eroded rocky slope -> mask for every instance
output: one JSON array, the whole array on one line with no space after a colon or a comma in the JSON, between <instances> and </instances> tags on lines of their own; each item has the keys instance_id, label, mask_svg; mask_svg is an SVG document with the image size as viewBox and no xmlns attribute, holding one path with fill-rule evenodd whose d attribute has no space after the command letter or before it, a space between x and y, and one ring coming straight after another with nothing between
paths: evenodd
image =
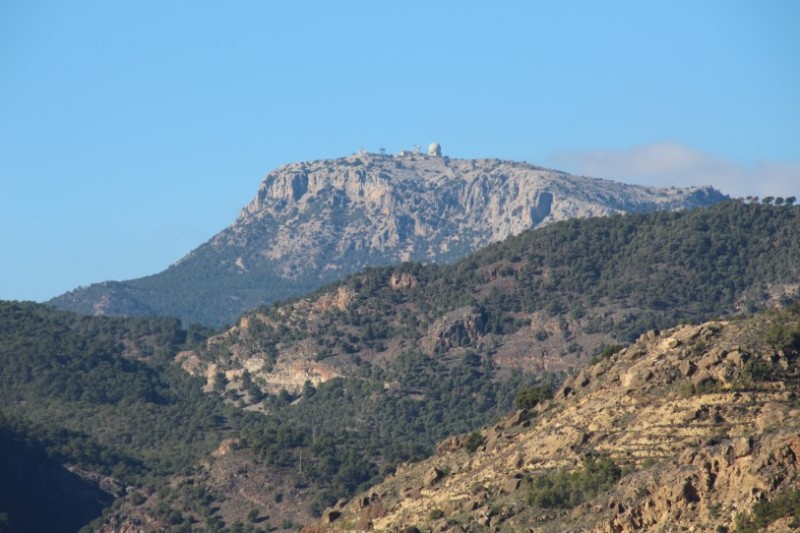
<instances>
[{"instance_id":1,"label":"eroded rocky slope","mask_svg":"<svg viewBox=\"0 0 800 533\"><path fill-rule=\"evenodd\" d=\"M242 312L284 297L296 296L368 266L392 264L404 261L448 262L521 231L572 217L591 217L619 213L688 208L714 204L725 197L711 187L659 188L632 185L571 175L527 164L493 159L465 160L418 155L388 156L362 153L341 159L293 163L267 174L254 198L229 227L160 274L130 281L101 283L71 291L50 301L57 307L90 314L155 314L181 317L185 323L221 324L236 319Z\"/></svg>"},{"instance_id":2,"label":"eroded rocky slope","mask_svg":"<svg viewBox=\"0 0 800 533\"><path fill-rule=\"evenodd\" d=\"M635 343L583 369L556 392L553 399L517 413L475 435L453 437L439 444L437 455L421 463L400 465L395 474L368 492L327 510L322 523L303 531L569 531L732 531L764 516L765 504L753 514L756 503L789 499L800 486L800 405L798 401L800 370L800 316L797 310L772 312L741 321L719 321L644 334ZM788 531L796 508L791 507L781 519L779 511L759 523L770 531ZM597 495L589 487L602 488Z\"/></svg>"},{"instance_id":3,"label":"eroded rocky slope","mask_svg":"<svg viewBox=\"0 0 800 533\"><path fill-rule=\"evenodd\" d=\"M414 352L447 365L460 360L465 353L474 351L503 371L522 369L536 374L569 372L584 365L605 344L628 342L651 327L669 327L686 320L704 320L710 316L748 312L795 295L800 277L800 247L792 236L800 230L800 207L777 208L732 202L684 213L665 213L570 221L517 236L473 255L451 267L408 265L365 271L302 298L248 312L231 328L209 340L204 350L182 353L177 359L186 371L206 378L207 390L226 389L248 405L257 404L253 394L300 393L307 382L315 386L335 378L353 376L363 364L386 371L401 353ZM396 377L386 377L390 389Z\"/></svg>"}]
</instances>

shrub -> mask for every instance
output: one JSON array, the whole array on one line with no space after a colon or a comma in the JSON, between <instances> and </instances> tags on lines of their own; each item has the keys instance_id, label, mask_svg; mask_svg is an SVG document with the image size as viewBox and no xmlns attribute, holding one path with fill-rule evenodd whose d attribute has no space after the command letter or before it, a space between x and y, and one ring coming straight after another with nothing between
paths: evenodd
<instances>
[{"instance_id":1,"label":"shrub","mask_svg":"<svg viewBox=\"0 0 800 533\"><path fill-rule=\"evenodd\" d=\"M754 505L749 516L741 515L737 516L736 523L736 532L745 533L755 532L763 530L771 523L785 517L795 517L789 527L795 528L800 527L800 491L796 490L792 490L776 494L772 500L759 502Z\"/></svg>"},{"instance_id":2,"label":"shrub","mask_svg":"<svg viewBox=\"0 0 800 533\"><path fill-rule=\"evenodd\" d=\"M474 431L467 436L465 440L463 445L465 449L472 453L485 443L485 437L478 431Z\"/></svg>"},{"instance_id":3,"label":"shrub","mask_svg":"<svg viewBox=\"0 0 800 533\"><path fill-rule=\"evenodd\" d=\"M604 359L608 358L622 350L623 346L619 344L613 344L604 347L600 355L600 359Z\"/></svg>"},{"instance_id":4,"label":"shrub","mask_svg":"<svg viewBox=\"0 0 800 533\"><path fill-rule=\"evenodd\" d=\"M518 409L529 409L534 407L540 402L552 398L552 389L549 383L531 386L523 389L518 392L515 398L515 407Z\"/></svg>"},{"instance_id":5,"label":"shrub","mask_svg":"<svg viewBox=\"0 0 800 533\"><path fill-rule=\"evenodd\" d=\"M577 471L569 473L562 471L550 476L539 476L532 479L528 495L528 503L543 508L572 508L584 501L595 496L600 492L616 484L622 473L620 468L609 458L604 456L598 457L587 456L584 461L583 468Z\"/></svg>"},{"instance_id":6,"label":"shrub","mask_svg":"<svg viewBox=\"0 0 800 533\"><path fill-rule=\"evenodd\" d=\"M429 514L429 518L432 520L436 520L441 518L444 516L444 512L440 509L436 508L431 510Z\"/></svg>"}]
</instances>

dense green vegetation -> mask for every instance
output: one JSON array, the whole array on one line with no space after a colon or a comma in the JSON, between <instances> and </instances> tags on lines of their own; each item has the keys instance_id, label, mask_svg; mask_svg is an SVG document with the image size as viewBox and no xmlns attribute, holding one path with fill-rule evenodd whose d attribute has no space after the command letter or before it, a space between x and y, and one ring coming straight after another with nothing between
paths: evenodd
<instances>
[{"instance_id":1,"label":"dense green vegetation","mask_svg":"<svg viewBox=\"0 0 800 533\"><path fill-rule=\"evenodd\" d=\"M800 527L800 490L789 490L778 494L770 500L761 501L755 504L749 514L741 514L736 517L736 533L756 533L763 530L770 524L782 518L790 517L794 518L788 526L794 530Z\"/></svg>"},{"instance_id":2,"label":"dense green vegetation","mask_svg":"<svg viewBox=\"0 0 800 533\"><path fill-rule=\"evenodd\" d=\"M25 531L39 531L73 533L101 512L103 508L111 503L113 497L64 468L59 462L49 457L40 444L0 426L0 533L11 533Z\"/></svg>"},{"instance_id":3,"label":"dense green vegetation","mask_svg":"<svg viewBox=\"0 0 800 533\"><path fill-rule=\"evenodd\" d=\"M219 402L202 394L200 384L171 363L171 357L186 340L186 332L180 329L180 322L171 319L84 317L29 303L0 302L0 413L6 426L34 437L44 444L50 454L105 474L119 477L129 482L142 482L149 477L169 474L193 463L200 454L208 452L220 439L220 429L225 426L227 414Z\"/></svg>"},{"instance_id":4,"label":"dense green vegetation","mask_svg":"<svg viewBox=\"0 0 800 533\"><path fill-rule=\"evenodd\" d=\"M602 456L597 457L587 456L581 469L573 472L559 471L551 475L534 476L528 480L528 493L527 500L529 504L543 508L571 508L599 494L613 486L621 477L622 471L610 458Z\"/></svg>"},{"instance_id":5,"label":"dense green vegetation","mask_svg":"<svg viewBox=\"0 0 800 533\"><path fill-rule=\"evenodd\" d=\"M195 330L184 331L175 319L84 317L30 303L0 302L0 426L36 441L47 459L57 464L66 463L122 480L124 484L159 486L172 474L188 472L226 436L242 436L240 445L252 448L260 460L274 466L277 472L291 472L297 487L310 486L317 492L311 505L314 512L384 476L396 463L429 455L435 442L450 434L469 431L509 411L518 388L532 384L532 377L517 373L505 380L496 380L492 360L469 353L449 366L417 352L405 353L383 370L363 363L352 377L333 380L317 388L307 385L300 400L286 393L267 398L271 414L243 413L200 391L203 383L189 376L172 363L173 356L199 333ZM155 516L176 527L190 525L187 516L195 517L214 531L221 517L209 511L220 495L204 487L184 484L162 490ZM398 390L385 393L384 381L396 381Z\"/></svg>"},{"instance_id":6,"label":"dense green vegetation","mask_svg":"<svg viewBox=\"0 0 800 533\"><path fill-rule=\"evenodd\" d=\"M472 302L474 296L458 288L484 286L483 297L477 299L490 321L500 325L508 315L544 310L552 315L569 314L580 316L599 306L611 306L627 310L611 320L595 315L588 325L589 329L612 332L620 340L631 340L643 331L671 326L680 321L700 321L711 316L731 313L741 298L755 310L769 284L796 281L800 276L800 207L776 207L727 201L714 207L683 212L662 212L562 222L492 245L450 268L414 268L423 281L418 290L432 296L422 299L428 309L442 311Z\"/></svg>"},{"instance_id":7,"label":"dense green vegetation","mask_svg":"<svg viewBox=\"0 0 800 533\"><path fill-rule=\"evenodd\" d=\"M14 500L3 500L9 523L39 523L46 518L60 527L67 523L73 532L83 524L69 520L77 516L85 523L99 512L98 502L110 503L109 495L93 490L101 495L61 500L76 502L71 506L52 505L50 515L29 511L52 497L59 486L80 486L83 481L57 469L64 463L121 481L121 486L159 484L168 476L191 466L213 449L230 429L226 429L235 416L233 410L201 392L201 384L171 363L173 355L187 342L187 334L175 319L84 317L30 303L0 302L0 431L26 444L3 447L1 461L44 465L12 479L8 492L20 496ZM53 472L49 482L28 477L35 472Z\"/></svg>"}]
</instances>

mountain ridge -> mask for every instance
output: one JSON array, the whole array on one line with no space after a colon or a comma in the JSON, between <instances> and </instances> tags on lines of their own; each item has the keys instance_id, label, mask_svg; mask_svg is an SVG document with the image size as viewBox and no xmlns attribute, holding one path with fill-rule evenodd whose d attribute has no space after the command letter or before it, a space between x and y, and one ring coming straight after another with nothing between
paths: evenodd
<instances>
[{"instance_id":1,"label":"mountain ridge","mask_svg":"<svg viewBox=\"0 0 800 533\"><path fill-rule=\"evenodd\" d=\"M651 327L670 327L683 320L697 320L759 308L767 300L779 301L796 293L800 274L800 249L792 242L792 233L800 230L800 207L777 207L729 202L709 208L677 213L656 213L587 220L569 220L497 242L452 265L422 265L413 263L368 269L298 299L274 304L244 314L237 324L210 339L203 353L183 356L184 369L208 378L208 388L213 388L215 372L228 372L231 385L236 385L245 369L265 393L299 392L307 379L314 385L350 373L356 360L378 365L409 349L436 358L469 350L492 351L494 363L505 369L522 368L536 372L563 372L582 365L597 345L628 341Z\"/></svg>"},{"instance_id":2,"label":"mountain ridge","mask_svg":"<svg viewBox=\"0 0 800 533\"><path fill-rule=\"evenodd\" d=\"M796 300L800 275L800 247L793 236L800 233L800 206L776 206L727 202L709 208L564 221L498 242L452 265L407 264L371 268L307 295L246 313L235 326L208 339L206 346L182 352L176 360L185 370L205 380L205 390L246 410L264 413L263 428L249 432L242 442L267 464L283 465L283 475L308 488L283 493L284 501L306 506L313 515L394 464L429 455L435 435L452 434L455 428L490 422L511 403L508 393L535 383L558 382L599 356L653 328L666 329L687 321L700 321L721 315L747 315L760 308ZM343 470L327 469L335 456Z\"/></svg>"},{"instance_id":3,"label":"mountain ridge","mask_svg":"<svg viewBox=\"0 0 800 533\"><path fill-rule=\"evenodd\" d=\"M562 221L497 242L452 265L405 264L370 268L305 296L246 313L234 328L207 339L208 330L181 329L178 320L79 316L38 305L0 304L3 357L3 413L21 417L17 430L51 439L81 471L100 472L133 484L124 497L92 525L104 531L212 529L289 530L382 478L398 464L430 456L437 441L491 424L510 410L520 389L529 400L541 395L524 391L563 380L560 371L578 372L579 384L594 376L578 370L594 356L605 360L621 344L654 327L664 330L680 323L733 314L748 315L765 306L797 301L800 276L800 206L726 202L708 208ZM191 449L168 441L180 435L193 435ZM309 370L335 371L317 380ZM589 468L609 468L601 458ZM27 430L25 418L42 424ZM100 437L106 449L91 446ZM75 431L63 433L67 420Z\"/></svg>"},{"instance_id":4,"label":"mountain ridge","mask_svg":"<svg viewBox=\"0 0 800 533\"><path fill-rule=\"evenodd\" d=\"M246 310L288 297L296 296L369 266L387 265L405 261L449 263L486 245L531 228L574 217L592 217L617 213L690 208L713 204L727 198L712 187L656 188L572 175L523 163L493 159L467 160L411 154L396 156L361 153L338 159L291 163L266 174L254 199L243 208L234 223L160 273L129 281L100 283L70 291L47 302L57 307L87 314L154 315L177 316L187 323L197 322L214 325L231 322Z\"/></svg>"}]
</instances>

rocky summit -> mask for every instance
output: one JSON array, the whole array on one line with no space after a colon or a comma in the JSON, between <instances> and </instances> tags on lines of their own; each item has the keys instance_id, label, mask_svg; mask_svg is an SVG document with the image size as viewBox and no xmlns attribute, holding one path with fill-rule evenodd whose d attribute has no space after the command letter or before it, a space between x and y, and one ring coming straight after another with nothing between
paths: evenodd
<instances>
[{"instance_id":1,"label":"rocky summit","mask_svg":"<svg viewBox=\"0 0 800 533\"><path fill-rule=\"evenodd\" d=\"M366 267L407 261L428 262L451 262L486 245L531 228L574 217L592 217L620 213L691 208L717 203L726 197L711 187L669 188L647 187L572 175L524 163L492 159L466 160L407 152L397 156L359 153L344 158L288 164L266 175L255 196L232 225L158 275L122 282L106 282L76 289L48 302L57 307L89 314L156 315L178 316L187 323L221 324L231 322L244 311L280 299L301 294Z\"/></svg>"},{"instance_id":2,"label":"rocky summit","mask_svg":"<svg viewBox=\"0 0 800 533\"><path fill-rule=\"evenodd\" d=\"M497 531L521 532L738 531L784 531L796 529L800 482L800 410L797 403L800 347L800 317L796 305L793 310L769 312L749 319L680 326L660 333L651 331L631 345L605 357L568 379L552 399L536 402L535 394L519 397L529 407L478 431L443 441L434 457L420 463L400 465L386 481L364 493L325 511L321 524L306 527L303 531L470 532Z\"/></svg>"}]
</instances>

